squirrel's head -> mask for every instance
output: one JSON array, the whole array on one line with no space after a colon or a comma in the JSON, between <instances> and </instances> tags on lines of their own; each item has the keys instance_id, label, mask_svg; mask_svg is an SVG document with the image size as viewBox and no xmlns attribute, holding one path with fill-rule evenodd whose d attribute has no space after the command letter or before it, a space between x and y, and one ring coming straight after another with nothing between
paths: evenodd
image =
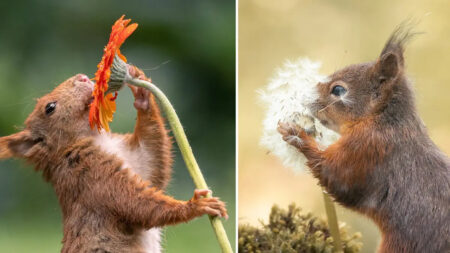
<instances>
[{"instance_id":1,"label":"squirrel's head","mask_svg":"<svg viewBox=\"0 0 450 253\"><path fill-rule=\"evenodd\" d=\"M404 65L404 59L403 55L405 43L409 41L414 34L402 24L398 27L391 36L385 45L379 57L374 61L366 63L351 65L337 71L328 77L328 82L317 84L318 96L317 100L311 105L312 112L325 126L339 133L342 129L342 127L353 122L357 122L381 113L392 98L393 94L405 84Z\"/></svg>"},{"instance_id":2,"label":"squirrel's head","mask_svg":"<svg viewBox=\"0 0 450 253\"><path fill-rule=\"evenodd\" d=\"M95 131L91 130L88 122L89 106L92 101L92 93L94 88L94 84L86 75L78 74L63 82L51 92L38 99L35 108L25 122L25 129L17 133L0 138L0 158L18 157L25 158L30 158L43 152L62 151L63 147L81 136L92 135Z\"/></svg>"}]
</instances>

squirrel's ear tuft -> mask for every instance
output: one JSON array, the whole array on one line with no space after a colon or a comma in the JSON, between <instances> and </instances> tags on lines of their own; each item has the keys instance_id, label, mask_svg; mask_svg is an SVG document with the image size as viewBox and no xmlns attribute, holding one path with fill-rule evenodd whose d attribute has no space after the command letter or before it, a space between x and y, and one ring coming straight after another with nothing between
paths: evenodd
<instances>
[{"instance_id":1,"label":"squirrel's ear tuft","mask_svg":"<svg viewBox=\"0 0 450 253\"><path fill-rule=\"evenodd\" d=\"M404 56L403 56L406 45L417 35L422 33L414 31L414 27L418 23L413 20L407 19L400 24L393 32L387 41L380 55L380 58L389 53L394 53L397 57L399 67L404 67Z\"/></svg>"},{"instance_id":2,"label":"squirrel's ear tuft","mask_svg":"<svg viewBox=\"0 0 450 253\"><path fill-rule=\"evenodd\" d=\"M395 79L400 71L400 64L399 57L394 53L387 53L383 55L382 55L378 61L376 65L376 67L377 77L380 83L383 83L390 80Z\"/></svg>"},{"instance_id":3,"label":"squirrel's ear tuft","mask_svg":"<svg viewBox=\"0 0 450 253\"><path fill-rule=\"evenodd\" d=\"M27 130L26 130L10 135L11 136L0 137L0 159L5 159L13 157L27 157L28 151L38 142L32 138L31 133Z\"/></svg>"}]
</instances>

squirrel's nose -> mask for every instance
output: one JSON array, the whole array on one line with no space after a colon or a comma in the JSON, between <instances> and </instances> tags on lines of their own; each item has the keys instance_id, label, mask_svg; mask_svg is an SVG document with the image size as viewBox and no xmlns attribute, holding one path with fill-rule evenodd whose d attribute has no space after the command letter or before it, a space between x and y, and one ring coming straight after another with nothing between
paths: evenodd
<instances>
[{"instance_id":1,"label":"squirrel's nose","mask_svg":"<svg viewBox=\"0 0 450 253\"><path fill-rule=\"evenodd\" d=\"M77 76L76 74L75 80L81 82L89 82L90 80L87 75L83 74L78 74Z\"/></svg>"}]
</instances>

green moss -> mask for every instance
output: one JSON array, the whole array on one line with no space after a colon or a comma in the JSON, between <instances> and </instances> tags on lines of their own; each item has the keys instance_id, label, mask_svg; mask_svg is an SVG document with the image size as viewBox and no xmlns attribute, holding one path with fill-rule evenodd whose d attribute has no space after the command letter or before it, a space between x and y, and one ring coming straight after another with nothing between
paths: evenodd
<instances>
[{"instance_id":1,"label":"green moss","mask_svg":"<svg viewBox=\"0 0 450 253\"><path fill-rule=\"evenodd\" d=\"M322 219L316 217L309 213L302 213L300 208L294 204L290 204L287 210L281 209L276 205L273 206L269 217L269 222L266 224L262 223L262 227L255 227L248 225L239 225L239 252L246 253L262 253L269 252L292 253L332 253L334 249L333 244L333 239L330 234L327 223ZM344 253L351 253L360 252L362 246L360 233L349 234L347 230L347 226L343 225L339 227L342 243Z\"/></svg>"}]
</instances>

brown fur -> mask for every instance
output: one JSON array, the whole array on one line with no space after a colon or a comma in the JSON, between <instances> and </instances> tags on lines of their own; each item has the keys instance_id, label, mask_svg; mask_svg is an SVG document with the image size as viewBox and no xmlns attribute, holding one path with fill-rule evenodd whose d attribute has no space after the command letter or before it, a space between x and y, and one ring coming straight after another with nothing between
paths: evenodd
<instances>
[{"instance_id":1,"label":"brown fur","mask_svg":"<svg viewBox=\"0 0 450 253\"><path fill-rule=\"evenodd\" d=\"M138 110L136 127L134 133L123 136L128 149L152 154L151 162L147 165L150 172L148 179L134 173L132 168L122 168L123 162L118 156L107 153L99 146L95 144L95 139L98 134L96 130L91 130L88 123L88 111L93 86L84 75L77 75L60 84L54 91L38 100L36 107L26 121L26 128L18 133L0 138L0 158L16 157L25 159L34 165L37 171L42 171L44 178L53 185L62 209L64 235L62 252L144 252L141 236L146 229L186 222L204 214L227 217L227 213L223 202L216 198L203 198L209 190L196 190L192 199L188 201L177 200L162 193L170 178L172 162L171 151L171 143L157 104L153 96L146 90L130 87L136 99L134 105ZM45 112L46 104L57 101L56 110L48 116ZM131 66L129 74L141 78L146 78L141 70Z\"/></svg>"},{"instance_id":2,"label":"brown fur","mask_svg":"<svg viewBox=\"0 0 450 253\"><path fill-rule=\"evenodd\" d=\"M450 216L449 212L450 200L450 160L434 144L429 137L415 107L412 89L404 73L404 45L414 34L405 25L401 25L393 34L386 44L380 56L376 61L349 66L331 75L329 82L318 84L319 98L309 107L323 124L341 134L341 138L334 144L322 151L318 147L314 139L303 130L293 124L280 124L279 131L287 141L305 155L313 174L333 197L336 201L373 219L381 229L383 237L379 252L450 252ZM348 91L342 96L330 94L335 85L340 85Z\"/></svg>"}]
</instances>

